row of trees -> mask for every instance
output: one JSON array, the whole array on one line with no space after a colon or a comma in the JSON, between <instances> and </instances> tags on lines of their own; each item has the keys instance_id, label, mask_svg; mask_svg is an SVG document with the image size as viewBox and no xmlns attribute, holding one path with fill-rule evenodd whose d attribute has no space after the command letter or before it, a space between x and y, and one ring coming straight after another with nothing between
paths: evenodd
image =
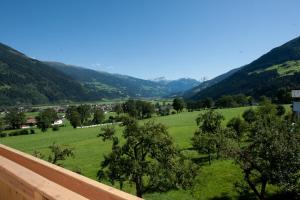
<instances>
[{"instance_id":1,"label":"row of trees","mask_svg":"<svg viewBox=\"0 0 300 200\"><path fill-rule=\"evenodd\" d=\"M116 112L120 114L119 110L122 110L122 112L126 113L131 117L133 117L139 119L151 118L152 114L155 112L155 108L153 104L150 102L139 100L134 100L130 99L122 104L121 106L119 105L118 104Z\"/></svg>"},{"instance_id":2,"label":"row of trees","mask_svg":"<svg viewBox=\"0 0 300 200\"><path fill-rule=\"evenodd\" d=\"M187 109L190 110L194 110L202 108L212 108L214 107L219 108L223 108L236 107L243 106L252 105L255 103L255 99L250 96L247 96L243 94L238 94L236 95L226 95L222 96L214 101L212 98L205 98L198 101L188 101L187 104Z\"/></svg>"},{"instance_id":3,"label":"row of trees","mask_svg":"<svg viewBox=\"0 0 300 200\"><path fill-rule=\"evenodd\" d=\"M224 95L219 98L214 100L211 98L204 98L197 101L188 101L186 104L189 111L195 110L203 108L228 108L235 107L250 106L255 105L261 102L263 102L267 100L271 100L268 97L264 96L259 97L258 99L254 99L253 97L244 95L245 94L239 94L235 95ZM291 102L291 98L284 96L287 93L281 93L277 95L279 95L281 99L280 101L276 99L275 102L279 102L284 101L285 103L289 103Z\"/></svg>"},{"instance_id":4,"label":"row of trees","mask_svg":"<svg viewBox=\"0 0 300 200\"><path fill-rule=\"evenodd\" d=\"M26 117L25 113L21 111L16 108L9 110L9 112L5 115L4 120L0 119L0 129L4 129L5 124L7 124L10 129L20 129L22 125L24 125L26 122ZM53 109L51 107L40 112L36 118L37 123L37 127L41 129L42 131L46 131L54 122L54 121L58 119L58 115L56 111Z\"/></svg>"},{"instance_id":5,"label":"row of trees","mask_svg":"<svg viewBox=\"0 0 300 200\"><path fill-rule=\"evenodd\" d=\"M83 105L75 106L71 106L67 109L66 113L66 117L74 128L84 125L99 124L105 121L105 116L103 110L97 108L93 108L89 105L85 104ZM4 122L12 129L20 129L22 125L24 125L26 121L26 116L24 112L22 112L15 108L16 109L12 109L5 115L4 120L0 119L0 129L4 129ZM41 129L44 132L48 130L57 119L58 121L59 117L57 111L52 108L48 108L39 112L38 116L36 117L37 127ZM92 121L90 119L93 114Z\"/></svg>"},{"instance_id":6,"label":"row of trees","mask_svg":"<svg viewBox=\"0 0 300 200\"><path fill-rule=\"evenodd\" d=\"M133 100L131 99L121 104L116 104L114 108L114 111L119 115L122 113L126 113L131 117L138 119L142 119L151 118L155 111L157 115L165 116L170 114L172 109L177 110L172 112L176 113L181 112L182 112L185 107L185 103L183 99L181 98L175 98L172 103L172 104L168 103L170 104L162 103L164 104L156 103L155 105L150 102L146 101L138 100Z\"/></svg>"},{"instance_id":7,"label":"row of trees","mask_svg":"<svg viewBox=\"0 0 300 200\"><path fill-rule=\"evenodd\" d=\"M95 107L94 110L90 105L84 104L83 105L75 106L69 106L66 112L66 117L70 122L73 127L74 128L85 125L98 124L103 123L105 119L105 115L103 110ZM92 117L94 118L90 119L92 115L94 116Z\"/></svg>"}]
</instances>

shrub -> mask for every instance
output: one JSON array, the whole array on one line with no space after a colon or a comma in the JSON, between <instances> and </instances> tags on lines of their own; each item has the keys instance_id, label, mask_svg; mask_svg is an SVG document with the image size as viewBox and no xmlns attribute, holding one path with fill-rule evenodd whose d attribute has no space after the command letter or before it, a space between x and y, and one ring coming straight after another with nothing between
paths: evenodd
<instances>
[{"instance_id":1,"label":"shrub","mask_svg":"<svg viewBox=\"0 0 300 200\"><path fill-rule=\"evenodd\" d=\"M54 131L58 131L59 130L59 126L56 125L52 127L53 132Z\"/></svg>"},{"instance_id":2,"label":"shrub","mask_svg":"<svg viewBox=\"0 0 300 200\"><path fill-rule=\"evenodd\" d=\"M16 136L16 132L11 132L7 134L9 135L7 136Z\"/></svg>"},{"instance_id":3,"label":"shrub","mask_svg":"<svg viewBox=\"0 0 300 200\"><path fill-rule=\"evenodd\" d=\"M28 135L29 133L30 132L26 129L22 129L24 130L20 130L8 133L8 136L15 136L24 135Z\"/></svg>"},{"instance_id":4,"label":"shrub","mask_svg":"<svg viewBox=\"0 0 300 200\"><path fill-rule=\"evenodd\" d=\"M24 130L19 131L19 135L28 135L29 133L30 132L26 129L22 129Z\"/></svg>"},{"instance_id":5,"label":"shrub","mask_svg":"<svg viewBox=\"0 0 300 200\"><path fill-rule=\"evenodd\" d=\"M108 118L109 123L113 123L115 120L116 119L112 116L109 116L109 120Z\"/></svg>"},{"instance_id":6,"label":"shrub","mask_svg":"<svg viewBox=\"0 0 300 200\"><path fill-rule=\"evenodd\" d=\"M3 137L7 137L7 133L0 133L0 137L3 138Z\"/></svg>"},{"instance_id":7,"label":"shrub","mask_svg":"<svg viewBox=\"0 0 300 200\"><path fill-rule=\"evenodd\" d=\"M34 129L30 129L30 134L35 134L35 130Z\"/></svg>"}]
</instances>

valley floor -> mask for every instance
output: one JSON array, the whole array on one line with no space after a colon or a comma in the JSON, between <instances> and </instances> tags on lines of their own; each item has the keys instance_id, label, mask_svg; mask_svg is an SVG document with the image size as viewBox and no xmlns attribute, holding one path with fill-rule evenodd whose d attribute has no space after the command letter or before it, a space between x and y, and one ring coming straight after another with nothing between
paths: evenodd
<instances>
[{"instance_id":1,"label":"valley floor","mask_svg":"<svg viewBox=\"0 0 300 200\"><path fill-rule=\"evenodd\" d=\"M96 180L96 175L104 155L109 153L111 148L111 143L102 141L97 135L100 131L100 127L96 127L85 129L74 129L67 123L66 127L61 127L59 131L55 131L49 130L42 134L40 130L36 130L37 134L13 137L0 138L0 143L4 144L9 146L31 154L36 150L48 155L48 146L55 142L59 144L66 145L75 149L75 158L70 158L63 162L64 166L71 170L80 170L83 175ZM197 199L201 200L232 199L238 199L238 194L235 188L235 184L243 178L240 170L231 160L219 160L213 162L211 166L206 163L201 167L197 177L195 186L191 189L187 191L180 190L176 191L171 191L164 193L158 193L146 194L143 198L151 200L184 200ZM201 110L193 112L187 112L161 117L156 117L153 119L166 125L178 148L187 148L191 146L190 139L197 128L195 120ZM241 116L244 110L248 109L248 107L240 108L222 109L217 110L224 115L225 119L224 124L231 118L235 116ZM124 188L127 192L134 193L133 187L128 184ZM121 128L117 126L118 133L121 133ZM118 187L117 183L114 187Z\"/></svg>"}]
</instances>

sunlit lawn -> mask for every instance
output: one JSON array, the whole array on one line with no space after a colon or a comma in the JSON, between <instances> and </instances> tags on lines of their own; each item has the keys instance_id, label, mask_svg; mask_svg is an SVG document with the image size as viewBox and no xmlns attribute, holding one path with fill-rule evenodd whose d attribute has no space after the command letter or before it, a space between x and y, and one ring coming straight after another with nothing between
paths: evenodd
<instances>
[{"instance_id":1,"label":"sunlit lawn","mask_svg":"<svg viewBox=\"0 0 300 200\"><path fill-rule=\"evenodd\" d=\"M80 169L82 174L96 180L96 174L104 155L110 152L111 145L110 142L104 142L96 136L100 131L99 127L84 129L73 129L69 124L65 127L61 127L60 130L55 132L50 129L45 133L41 133L38 129L35 135L29 135L12 137L0 138L1 143L31 154L36 150L48 155L48 146L54 142L72 147L75 151L75 158L70 158L63 162L64 167L72 170L76 169ZM192 190L188 191L172 191L165 193L146 194L146 199L160 200L165 199L176 199L180 200L189 199L210 199L224 195L229 195L233 200L237 195L234 186L235 182L241 178L241 173L238 167L230 161L214 161L212 166L205 165L200 171L198 177L196 177L197 182ZM197 128L195 120L199 113L204 111L196 111L194 112L185 112L178 114L160 117L154 117L153 120L165 124L168 128L169 132L173 138L176 145L180 148L185 148L190 147L190 139ZM241 107L243 108L221 109L217 111L223 114L226 119L224 123L234 116L241 116L243 111L249 107ZM129 192L134 193L133 187L126 185L125 190ZM121 134L121 128L117 127L118 133Z\"/></svg>"}]
</instances>

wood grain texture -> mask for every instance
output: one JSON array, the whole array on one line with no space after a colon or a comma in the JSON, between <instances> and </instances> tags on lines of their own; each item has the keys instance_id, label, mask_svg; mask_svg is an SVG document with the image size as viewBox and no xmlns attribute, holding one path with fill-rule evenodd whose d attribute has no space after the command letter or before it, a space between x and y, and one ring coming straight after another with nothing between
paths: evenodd
<instances>
[{"instance_id":1,"label":"wood grain texture","mask_svg":"<svg viewBox=\"0 0 300 200\"><path fill-rule=\"evenodd\" d=\"M91 200L140 200L142 199L132 195L124 192L114 188L100 183L75 173L32 156L8 147L0 144L0 154L2 161L2 163L0 159L0 165L1 167L4 159L6 159L17 164L22 167L35 174L40 176L48 181L56 184L61 186L65 189ZM30 199L34 196L33 191L27 191L26 195L30 195ZM23 190L26 191L27 187ZM31 177L27 177L28 179Z\"/></svg>"}]
</instances>

